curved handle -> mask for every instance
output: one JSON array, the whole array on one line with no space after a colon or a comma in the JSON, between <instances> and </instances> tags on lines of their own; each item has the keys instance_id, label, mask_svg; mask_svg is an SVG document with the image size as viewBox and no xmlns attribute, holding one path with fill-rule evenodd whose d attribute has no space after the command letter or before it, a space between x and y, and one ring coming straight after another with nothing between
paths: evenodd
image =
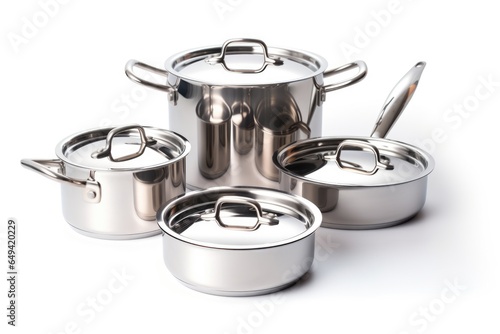
<instances>
[{"instance_id":1,"label":"curved handle","mask_svg":"<svg viewBox=\"0 0 500 334\"><path fill-rule=\"evenodd\" d=\"M426 65L426 63L422 61L413 66L400 80L392 90L389 95L384 104L371 135L371 137L384 138L393 126L408 103L411 99L416 89L423 71Z\"/></svg>"},{"instance_id":2,"label":"curved handle","mask_svg":"<svg viewBox=\"0 0 500 334\"><path fill-rule=\"evenodd\" d=\"M337 68L324 72L324 78L326 78L358 67L358 72L353 77L340 82L327 85L323 86L323 90L325 93L340 89L349 86L358 82L366 76L367 72L367 67L364 61L355 61L354 62L346 64ZM324 101L324 95L321 100Z\"/></svg>"},{"instance_id":3,"label":"curved handle","mask_svg":"<svg viewBox=\"0 0 500 334\"><path fill-rule=\"evenodd\" d=\"M70 178L62 174L58 170L63 170L62 160L58 159L35 160L27 159L22 159L21 164L25 167L30 169L48 178L61 183L68 183L75 186L84 187L86 186L87 182L86 180L81 180Z\"/></svg>"},{"instance_id":4,"label":"curved handle","mask_svg":"<svg viewBox=\"0 0 500 334\"><path fill-rule=\"evenodd\" d=\"M382 157L377 147L368 143L363 142L354 140L343 140L337 147L336 152L332 154L328 154L323 157L326 160L334 160L339 168L350 171L366 175L373 175L380 169L392 170L395 167L391 165L389 159ZM346 147L359 148L365 151L369 151L373 153L375 157L375 166L370 170L363 169L360 165L350 162L341 160L341 151Z\"/></svg>"},{"instance_id":5,"label":"curved handle","mask_svg":"<svg viewBox=\"0 0 500 334\"><path fill-rule=\"evenodd\" d=\"M107 157L114 162L121 162L133 159L141 156L144 152L147 146L153 145L157 142L151 138L147 138L144 128L138 125L127 125L112 129L108 134L106 138L106 142L105 147L100 149L97 151L92 153L91 156L92 158L99 159ZM115 136L122 132L134 129L138 131L141 141L139 150L135 153L134 153L117 158L113 157L112 152L112 142Z\"/></svg>"},{"instance_id":6,"label":"curved handle","mask_svg":"<svg viewBox=\"0 0 500 334\"><path fill-rule=\"evenodd\" d=\"M242 73L259 73L263 71L269 65L273 65L278 66L283 65L283 61L278 57L270 57L268 51L268 46L262 41L257 39L241 38L236 39L231 39L226 41L222 46L220 55L212 57L206 59L206 62L211 65L221 64L224 69L228 71ZM227 66L225 59L229 45L233 43L250 43L257 44L261 46L263 50L264 61L261 67L257 69L232 69Z\"/></svg>"},{"instance_id":7,"label":"curved handle","mask_svg":"<svg viewBox=\"0 0 500 334\"><path fill-rule=\"evenodd\" d=\"M301 121L299 121L297 122L291 126L291 129L293 129L293 131L300 130L305 134L307 138L310 138L311 132L311 130L309 126L305 123Z\"/></svg>"},{"instance_id":8,"label":"curved handle","mask_svg":"<svg viewBox=\"0 0 500 334\"><path fill-rule=\"evenodd\" d=\"M222 196L216 201L215 206L213 212L206 213L200 216L204 219L214 219L220 227L236 230L253 231L257 230L262 224L273 226L279 224L279 220L277 219L275 214L269 213L264 212L259 202L255 199L246 197L238 196ZM257 219L256 223L252 226L238 225L233 225L225 224L222 220L220 216L221 210L223 204L240 204L247 205L251 207L255 210Z\"/></svg>"},{"instance_id":9,"label":"curved handle","mask_svg":"<svg viewBox=\"0 0 500 334\"><path fill-rule=\"evenodd\" d=\"M125 68L125 73L129 79L139 84L155 89L169 93L169 100L176 103L178 98L177 90L173 87L167 84L161 84L153 82L145 78L140 77L134 72L134 68L137 67L147 71L156 75L159 75L168 78L169 73L165 70L157 68L147 64L132 59L127 62Z\"/></svg>"},{"instance_id":10,"label":"curved handle","mask_svg":"<svg viewBox=\"0 0 500 334\"><path fill-rule=\"evenodd\" d=\"M87 180L82 180L71 178L59 172L63 167L62 160L58 159L38 160L24 159L20 162L24 167L28 168L50 179L63 184L71 184L69 185L85 188L84 193L84 200L91 203L99 203L101 199L101 191L100 184L94 180L92 170Z\"/></svg>"}]
</instances>

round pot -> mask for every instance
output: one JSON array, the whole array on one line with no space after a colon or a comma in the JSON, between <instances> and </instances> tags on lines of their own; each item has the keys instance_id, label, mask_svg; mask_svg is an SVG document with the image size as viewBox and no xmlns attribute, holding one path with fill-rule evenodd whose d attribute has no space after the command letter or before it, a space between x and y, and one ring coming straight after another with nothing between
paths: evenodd
<instances>
[{"instance_id":1,"label":"round pot","mask_svg":"<svg viewBox=\"0 0 500 334\"><path fill-rule=\"evenodd\" d=\"M365 63L360 60L328 71L325 58L306 51L268 47L263 41L252 39L235 39L226 41L222 46L199 48L175 54L166 60L164 70L133 60L126 64L125 74L134 82L166 92L169 98L169 129L184 134L191 143L217 143L210 138L205 138L207 131L199 131L195 124L198 118L197 111L204 101L212 101L214 109L228 110L232 126L221 126L220 119L214 118L213 122L218 129L218 135L229 139L227 149L216 150L206 145L193 145L193 153L188 157L187 182L190 188L203 189L214 186L253 185L277 189L277 172L270 158L276 147L273 143L286 144L300 138L321 136L322 120L322 105L328 92L346 87L363 79L367 71ZM357 68L357 72L343 81L327 84L323 79ZM278 130L268 131L269 124L261 123L262 118L283 125ZM215 167L213 173L207 173L206 163L196 159L206 159L207 155ZM304 136L303 131L298 131L297 122L288 122L295 119L311 132ZM264 140L262 129L269 135ZM269 155L264 159L261 153ZM154 77L162 77L157 82ZM141 73L137 68L147 71Z\"/></svg>"},{"instance_id":2,"label":"round pot","mask_svg":"<svg viewBox=\"0 0 500 334\"><path fill-rule=\"evenodd\" d=\"M160 206L170 199L184 194L186 189L185 174L185 160L190 150L190 144L185 138L171 131L134 125L115 128L102 128L90 130L73 135L61 141L56 148L57 159L45 160L22 159L21 164L51 179L61 183L61 193L63 216L70 225L80 233L97 238L110 239L131 239L152 236L161 232L156 223L156 213Z\"/></svg>"},{"instance_id":3,"label":"round pot","mask_svg":"<svg viewBox=\"0 0 500 334\"><path fill-rule=\"evenodd\" d=\"M388 227L407 221L418 213L425 204L428 174L433 170L434 160L429 154L418 148L404 143L386 139L367 137L323 137L296 142L284 147L274 155L274 161L280 172L279 182L281 190L302 196L318 206L323 216L323 227L343 229L368 229Z\"/></svg>"},{"instance_id":4,"label":"round pot","mask_svg":"<svg viewBox=\"0 0 500 334\"><path fill-rule=\"evenodd\" d=\"M321 213L312 203L300 197L269 189L250 187L216 187L201 191L191 192L164 205L158 212L157 220L162 232L164 261L171 273L184 284L193 289L210 294L230 296L245 296L269 293L288 287L301 278L310 268L314 258L315 232L321 223Z\"/></svg>"},{"instance_id":5,"label":"round pot","mask_svg":"<svg viewBox=\"0 0 500 334\"><path fill-rule=\"evenodd\" d=\"M408 71L392 90L384 103L371 137L326 137L303 140L284 146L274 153L273 161L279 172L280 189L307 198L319 207L323 215L323 227L343 229L366 229L387 227L407 221L419 212L425 203L428 174L433 170L434 160L428 153L414 146L384 138L413 96L426 62L419 62Z\"/></svg>"}]
</instances>

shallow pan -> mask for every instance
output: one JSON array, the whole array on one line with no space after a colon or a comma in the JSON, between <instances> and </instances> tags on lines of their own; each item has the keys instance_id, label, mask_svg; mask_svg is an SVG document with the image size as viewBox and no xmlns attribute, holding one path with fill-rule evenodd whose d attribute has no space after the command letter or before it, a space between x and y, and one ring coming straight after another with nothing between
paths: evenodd
<instances>
[{"instance_id":1,"label":"shallow pan","mask_svg":"<svg viewBox=\"0 0 500 334\"><path fill-rule=\"evenodd\" d=\"M285 146L274 154L273 161L279 172L280 189L284 191L302 196L317 205L323 214L323 227L350 229L365 229L387 227L406 221L418 213L425 203L428 174L433 170L434 160L428 153L414 146L400 142L376 137L384 137L393 125L412 96L415 90L425 63L421 62L413 67L398 83L389 96L379 117L371 137L323 137L299 141Z\"/></svg>"},{"instance_id":2,"label":"shallow pan","mask_svg":"<svg viewBox=\"0 0 500 334\"><path fill-rule=\"evenodd\" d=\"M297 196L274 190L250 187L216 187L201 191L191 192L166 204L159 211L157 216L158 224L163 232L163 253L165 264L172 274L184 284L193 289L210 294L230 296L246 296L270 293L287 287L295 283L309 270L314 258L315 232L321 223L321 214L317 207L309 201Z\"/></svg>"}]
</instances>

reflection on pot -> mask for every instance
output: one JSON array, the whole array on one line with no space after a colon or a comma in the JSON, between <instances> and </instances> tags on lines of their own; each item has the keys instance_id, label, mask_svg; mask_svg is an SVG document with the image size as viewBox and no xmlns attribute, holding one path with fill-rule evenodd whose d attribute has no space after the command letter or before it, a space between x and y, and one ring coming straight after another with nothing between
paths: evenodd
<instances>
[{"instance_id":1,"label":"reflection on pot","mask_svg":"<svg viewBox=\"0 0 500 334\"><path fill-rule=\"evenodd\" d=\"M263 176L274 181L278 180L279 174L274 164L272 159L274 152L283 146L304 138L309 138L311 131L308 125L302 121L300 111L294 99L284 86L275 88L266 92L265 97L259 104L255 113L256 132L255 139L256 152L255 153L255 159L256 167Z\"/></svg>"},{"instance_id":2,"label":"reflection on pot","mask_svg":"<svg viewBox=\"0 0 500 334\"><path fill-rule=\"evenodd\" d=\"M211 179L215 179L223 175L228 169L230 165L230 133L231 129L230 125L231 111L226 102L220 96L213 96L209 92L198 104L196 108L198 133L198 164L200 173L206 178Z\"/></svg>"},{"instance_id":3,"label":"reflection on pot","mask_svg":"<svg viewBox=\"0 0 500 334\"><path fill-rule=\"evenodd\" d=\"M244 102L237 102L233 103L232 107L233 139L234 148L237 153L241 155L245 155L249 153L253 147L254 135L254 131L255 125L253 112L249 104L243 101Z\"/></svg>"},{"instance_id":4,"label":"reflection on pot","mask_svg":"<svg viewBox=\"0 0 500 334\"><path fill-rule=\"evenodd\" d=\"M133 182L134 206L137 216L144 220L152 221L156 219L156 214L158 210L164 203L185 193L186 186L185 179L185 162L183 160L162 168L133 173Z\"/></svg>"},{"instance_id":5,"label":"reflection on pot","mask_svg":"<svg viewBox=\"0 0 500 334\"><path fill-rule=\"evenodd\" d=\"M333 210L334 210L338 203L339 193L338 189L332 187L315 185L316 184L304 183L302 186L302 197L306 198L315 204L320 210L323 214L327 214Z\"/></svg>"}]
</instances>

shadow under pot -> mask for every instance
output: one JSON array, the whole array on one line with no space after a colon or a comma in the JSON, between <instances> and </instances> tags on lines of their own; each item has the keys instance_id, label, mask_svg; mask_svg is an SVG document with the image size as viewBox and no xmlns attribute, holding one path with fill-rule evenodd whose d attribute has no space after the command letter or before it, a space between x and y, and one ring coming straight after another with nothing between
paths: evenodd
<instances>
[{"instance_id":1,"label":"shadow under pot","mask_svg":"<svg viewBox=\"0 0 500 334\"><path fill-rule=\"evenodd\" d=\"M156 128L132 125L113 128L102 128L85 131L66 138L57 145L56 150L57 159L44 160L22 159L21 164L61 184L61 194L63 214L66 221L77 231L88 236L106 239L131 239L152 236L161 232L156 223L155 218L157 210L166 202L185 193L186 187L185 159L190 150L190 144L185 138L173 132Z\"/></svg>"}]
</instances>

